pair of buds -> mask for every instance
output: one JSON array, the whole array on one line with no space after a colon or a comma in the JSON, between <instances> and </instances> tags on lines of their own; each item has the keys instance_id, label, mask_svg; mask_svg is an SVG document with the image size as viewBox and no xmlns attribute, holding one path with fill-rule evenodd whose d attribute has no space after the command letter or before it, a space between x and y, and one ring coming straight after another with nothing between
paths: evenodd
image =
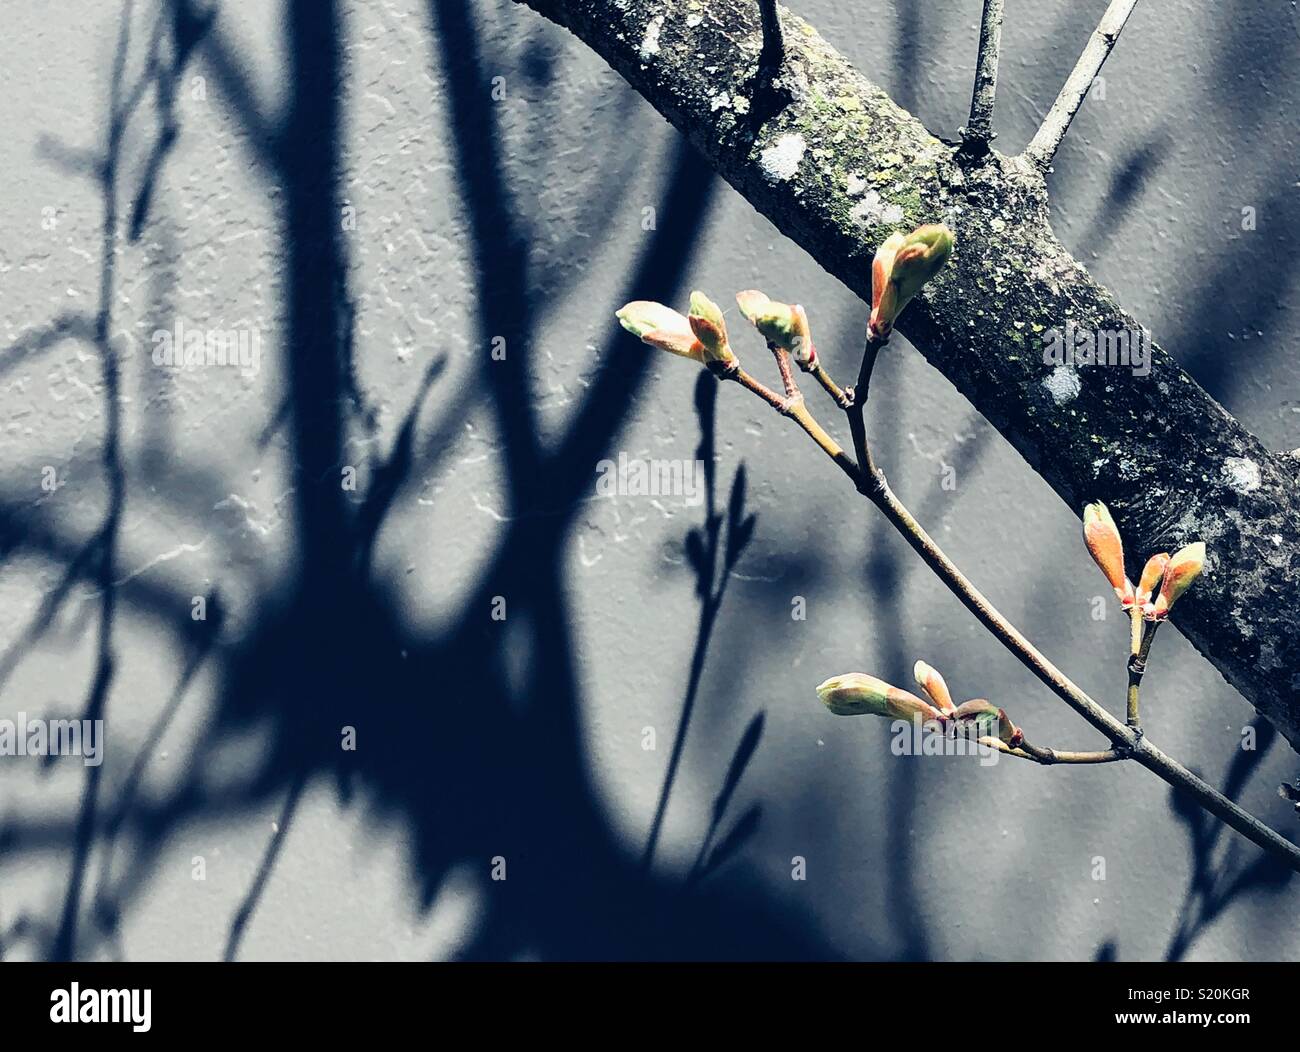
<instances>
[{"instance_id":1,"label":"pair of buds","mask_svg":"<svg viewBox=\"0 0 1300 1052\"><path fill-rule=\"evenodd\" d=\"M1137 607L1147 621L1161 621L1167 618L1173 605L1191 586L1203 569L1206 551L1204 542L1195 542L1184 547L1171 556L1167 553L1158 553L1148 559L1136 588L1125 573L1122 539L1111 514L1102 501L1085 506L1083 520L1084 541L1091 555L1111 585L1125 610ZM1159 590L1153 601L1152 596L1158 584Z\"/></svg>"},{"instance_id":2,"label":"pair of buds","mask_svg":"<svg viewBox=\"0 0 1300 1052\"><path fill-rule=\"evenodd\" d=\"M724 318L721 309L699 290L691 292L689 314L685 316L661 303L650 301L632 301L615 313L624 328L648 344L728 373L739 366L738 360L730 347Z\"/></svg>"},{"instance_id":3,"label":"pair of buds","mask_svg":"<svg viewBox=\"0 0 1300 1052\"><path fill-rule=\"evenodd\" d=\"M922 661L917 661L914 668L914 677L930 701L864 673L850 673L828 679L817 687L818 697L836 715L875 715L908 721L936 722L946 731L950 727L976 727L981 733L992 731L1009 747L1016 748L1024 742L1024 735L1003 710L985 699L973 699L955 706L945 680L937 670Z\"/></svg>"},{"instance_id":4,"label":"pair of buds","mask_svg":"<svg viewBox=\"0 0 1300 1052\"><path fill-rule=\"evenodd\" d=\"M615 313L624 328L648 344L725 372L738 366L738 360L729 345L728 336L721 309L699 290L691 293L690 312L686 317L659 302L634 300ZM770 344L788 351L804 371L811 371L818 361L806 314L802 306L776 302L758 290L745 290L736 295L742 312Z\"/></svg>"}]
</instances>

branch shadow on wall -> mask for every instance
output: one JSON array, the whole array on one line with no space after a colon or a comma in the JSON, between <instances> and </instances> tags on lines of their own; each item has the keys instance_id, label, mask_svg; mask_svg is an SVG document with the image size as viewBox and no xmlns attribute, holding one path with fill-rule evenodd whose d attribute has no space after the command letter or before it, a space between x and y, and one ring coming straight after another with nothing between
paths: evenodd
<instances>
[{"instance_id":1,"label":"branch shadow on wall","mask_svg":"<svg viewBox=\"0 0 1300 1052\"><path fill-rule=\"evenodd\" d=\"M386 512L410 494L419 411L438 380L440 361L432 360L389 454L363 472L371 488L356 509L340 487L353 391L346 249L338 233L342 59L337 3L291 0L286 15L292 97L268 163L283 190L286 402L282 419L295 462L291 518L297 550L290 582L242 613L256 631L235 643L218 642L223 606L213 595L213 620L202 630L172 626L184 649L174 690L110 801L91 776L75 826L41 831L41 846L57 839L71 861L61 918L52 925L28 915L0 936L0 951L26 937L56 960L122 953L121 918L144 900L168 842L183 826L281 803L278 827L230 924L225 955L233 960L258 915L302 798L324 778L342 800L409 829L416 894L427 910L453 868L468 865L481 880L483 906L461 954L468 958L802 958L835 956L807 914L764 888L744 863L742 847L758 825L756 804L722 833L729 803L762 738L762 716L752 719L719 783L712 824L687 884L645 867L612 825L593 786L579 723L583 709L563 555L574 517L646 376L650 351L638 354L619 330L610 334L585 400L558 441L544 443L527 378L540 307L527 238L512 206L477 26L465 0L434 0L434 62L444 81L475 273L480 346L505 335L509 359L482 365L483 396L500 432L508 524L450 628L432 636L407 626L396 586L371 574L371 552ZM626 298L675 299L717 189L712 174L684 143L676 146L665 177L659 227L623 289ZM142 772L202 663L218 669L219 691L206 733L176 765L185 775L160 798L142 790ZM119 593L111 540L96 567L75 571L101 587L100 649L87 714L103 713L114 678L110 628ZM106 240L145 228L176 129L160 94L161 130L129 214L118 220L114 186L105 209ZM252 775L235 788L214 789L211 758L252 731L266 736L266 751ZM114 538L127 494L116 422L105 440ZM725 563L738 555L754 525L743 513L743 476L737 475ZM7 821L0 842L7 857L38 846L31 826ZM5 522L6 553L23 547L22 522ZM508 629L489 615L498 596L508 604ZM96 850L104 852L93 894L85 894ZM506 861L508 879L489 880L495 859ZM231 108L250 113L256 102L242 97ZM194 10L178 0L172 13Z\"/></svg>"},{"instance_id":2,"label":"branch shadow on wall","mask_svg":"<svg viewBox=\"0 0 1300 1052\"><path fill-rule=\"evenodd\" d=\"M1246 844L1224 825L1181 794L1170 791L1170 806L1187 828L1192 870L1175 928L1164 956L1167 961L1183 961L1195 942L1233 903L1252 894L1274 894L1286 888L1293 874L1290 868L1274 855ZM1249 726L1255 734L1255 749L1237 748L1232 758L1222 792L1232 800L1238 799L1253 772L1260 766L1278 736L1274 726L1262 717L1256 717Z\"/></svg>"}]
</instances>

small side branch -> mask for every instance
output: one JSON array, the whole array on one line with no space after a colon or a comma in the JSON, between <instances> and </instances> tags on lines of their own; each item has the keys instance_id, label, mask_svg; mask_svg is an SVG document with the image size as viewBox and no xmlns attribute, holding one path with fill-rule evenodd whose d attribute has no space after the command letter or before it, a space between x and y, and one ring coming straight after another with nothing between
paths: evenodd
<instances>
[{"instance_id":1,"label":"small side branch","mask_svg":"<svg viewBox=\"0 0 1300 1052\"><path fill-rule=\"evenodd\" d=\"M768 82L778 74L785 57L785 48L783 32L777 8L776 0L758 0L762 23L763 43L759 58L760 77Z\"/></svg>"},{"instance_id":2,"label":"small side branch","mask_svg":"<svg viewBox=\"0 0 1300 1052\"><path fill-rule=\"evenodd\" d=\"M859 460L850 457L811 416L801 395L785 399L739 368L710 367L718 378L739 383L782 415L792 418L885 516L937 576L998 641L1088 723L1112 741L1113 749L1096 752L1070 752L1042 749L1023 743L1018 749L999 750L1041 764L1098 764L1130 759L1142 765L1259 846L1283 858L1292 869L1300 873L1300 849L1155 746L1138 731L1117 720L1051 662L983 596L930 537L892 491L875 465L866 435L864 414L871 374L883 343L868 339L853 399L846 411ZM1003 744L996 738L988 743L995 748Z\"/></svg>"},{"instance_id":3,"label":"small side branch","mask_svg":"<svg viewBox=\"0 0 1300 1052\"><path fill-rule=\"evenodd\" d=\"M851 397L842 389L838 385L820 363L815 363L809 371L835 403L842 410L847 410L851 403Z\"/></svg>"},{"instance_id":4,"label":"small side branch","mask_svg":"<svg viewBox=\"0 0 1300 1052\"><path fill-rule=\"evenodd\" d=\"M774 356L782 382L783 388L787 399L792 398L800 392L793 375L788 352L776 344L769 341L768 348Z\"/></svg>"},{"instance_id":5,"label":"small side branch","mask_svg":"<svg viewBox=\"0 0 1300 1052\"><path fill-rule=\"evenodd\" d=\"M1069 764L1080 765L1092 765L1116 762L1128 759L1131 755L1128 750L1116 748L1094 751L1076 751L1056 750L1034 746L1025 741L1018 747L1009 746L996 737L985 736L978 739L979 744L986 746L1004 754L1028 760L1043 765Z\"/></svg>"},{"instance_id":6,"label":"small side branch","mask_svg":"<svg viewBox=\"0 0 1300 1052\"><path fill-rule=\"evenodd\" d=\"M847 394L850 399L845 407L860 475L858 489L865 495L871 496L873 491L883 486L883 481L874 462L866 432L864 413L869 392L870 380L883 343L868 334L856 384Z\"/></svg>"},{"instance_id":7,"label":"small side branch","mask_svg":"<svg viewBox=\"0 0 1300 1052\"><path fill-rule=\"evenodd\" d=\"M1135 731L1140 731L1140 686L1145 673L1152 643L1160 622L1145 622L1136 604L1131 611L1132 622L1131 651L1128 663L1127 725Z\"/></svg>"},{"instance_id":8,"label":"small side branch","mask_svg":"<svg viewBox=\"0 0 1300 1052\"><path fill-rule=\"evenodd\" d=\"M754 377L737 366L730 369L710 366L710 370L721 380L729 380L737 383L759 397L781 415L790 418L802 428L828 457L858 486L860 477L856 464L816 420L806 406L803 395L796 390L793 395L782 397Z\"/></svg>"},{"instance_id":9,"label":"small side branch","mask_svg":"<svg viewBox=\"0 0 1300 1052\"><path fill-rule=\"evenodd\" d=\"M1110 53L1138 0L1112 0L1061 91L1024 153L1026 158L1042 169L1050 167L1056 152L1093 82Z\"/></svg>"},{"instance_id":10,"label":"small side branch","mask_svg":"<svg viewBox=\"0 0 1300 1052\"><path fill-rule=\"evenodd\" d=\"M963 148L977 157L986 154L995 135L992 131L992 116L994 110L1004 8L1004 0L984 0L976 70L968 124L963 133Z\"/></svg>"},{"instance_id":11,"label":"small side branch","mask_svg":"<svg viewBox=\"0 0 1300 1052\"><path fill-rule=\"evenodd\" d=\"M751 107L750 120L755 131L763 123L782 109L789 100L789 94L780 84L780 75L785 59L786 52L784 36L776 0L758 0L762 31L762 46L760 51Z\"/></svg>"}]
</instances>

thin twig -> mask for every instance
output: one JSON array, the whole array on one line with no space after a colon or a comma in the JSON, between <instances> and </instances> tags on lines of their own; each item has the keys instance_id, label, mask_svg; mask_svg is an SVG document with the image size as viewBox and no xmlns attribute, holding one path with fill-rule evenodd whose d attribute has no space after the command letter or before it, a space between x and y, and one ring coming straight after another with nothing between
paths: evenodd
<instances>
[{"instance_id":1,"label":"thin twig","mask_svg":"<svg viewBox=\"0 0 1300 1052\"><path fill-rule=\"evenodd\" d=\"M1004 0L984 0L976 70L968 123L963 135L963 148L979 157L988 152L989 144L995 136L992 130L992 118L994 109L1003 17Z\"/></svg>"},{"instance_id":2,"label":"thin twig","mask_svg":"<svg viewBox=\"0 0 1300 1052\"><path fill-rule=\"evenodd\" d=\"M1140 731L1140 688L1155 633L1161 622L1145 622L1137 603L1131 609L1132 624L1130 656L1128 662L1127 725L1135 730Z\"/></svg>"},{"instance_id":3,"label":"thin twig","mask_svg":"<svg viewBox=\"0 0 1300 1052\"><path fill-rule=\"evenodd\" d=\"M858 489L864 493L868 492L863 487L881 478L875 465L866 435L864 415L871 377L880 351L885 342L868 335L864 348L857 381L851 393L852 401L845 409L849 424L860 474Z\"/></svg>"},{"instance_id":4,"label":"thin twig","mask_svg":"<svg viewBox=\"0 0 1300 1052\"><path fill-rule=\"evenodd\" d=\"M797 392L792 396L784 398L736 365L733 369L716 368L712 370L720 379L736 382L759 397L779 413L795 421L856 485L859 479L858 467L838 443L826 432L807 409L803 395Z\"/></svg>"},{"instance_id":5,"label":"thin twig","mask_svg":"<svg viewBox=\"0 0 1300 1052\"><path fill-rule=\"evenodd\" d=\"M776 0L758 0L761 19L762 41L750 110L750 125L754 131L783 108L790 97L789 92L780 85L780 75L785 59L786 51L784 37Z\"/></svg>"},{"instance_id":6,"label":"thin twig","mask_svg":"<svg viewBox=\"0 0 1300 1052\"><path fill-rule=\"evenodd\" d=\"M841 410L847 410L852 401L849 395L842 389L838 385L818 361L807 371L813 376Z\"/></svg>"},{"instance_id":7,"label":"thin twig","mask_svg":"<svg viewBox=\"0 0 1300 1052\"><path fill-rule=\"evenodd\" d=\"M1130 654L1128 665L1128 684L1126 704L1126 723L1131 728L1136 729L1140 728L1140 708L1139 693L1144 667L1137 666L1138 656L1141 651L1144 632L1144 624L1140 604L1134 603L1130 610L1131 625Z\"/></svg>"},{"instance_id":8,"label":"thin twig","mask_svg":"<svg viewBox=\"0 0 1300 1052\"><path fill-rule=\"evenodd\" d=\"M890 489L884 477L875 466L865 432L865 406L871 376L882 342L868 339L853 400L846 411L863 471L808 414L801 395L797 400L784 399L738 368L713 370L720 378L736 381L797 422L892 523L924 561L995 638L1068 705L1112 742L1115 751L1141 764L1169 784L1191 796L1200 806L1259 846L1284 858L1292 869L1300 872L1300 849L1156 747L1139 732L1118 721L1051 662L982 595L932 539ZM1058 757L1077 754L1051 752L1056 762L1065 762Z\"/></svg>"},{"instance_id":9,"label":"thin twig","mask_svg":"<svg viewBox=\"0 0 1300 1052\"><path fill-rule=\"evenodd\" d=\"M768 348L773 354L777 364L783 387L787 398L791 398L798 394L799 390L791 368L790 357L787 351L777 344L768 340Z\"/></svg>"},{"instance_id":10,"label":"thin twig","mask_svg":"<svg viewBox=\"0 0 1300 1052\"><path fill-rule=\"evenodd\" d=\"M1024 157L1044 170L1050 166L1057 150L1094 80L1109 55L1138 0L1112 0L1058 96L1024 153Z\"/></svg>"},{"instance_id":11,"label":"thin twig","mask_svg":"<svg viewBox=\"0 0 1300 1052\"><path fill-rule=\"evenodd\" d=\"M831 374L824 369L819 359L813 359L813 364L799 367L814 379L830 397L833 402L843 410L848 410L854 399L831 378Z\"/></svg>"},{"instance_id":12,"label":"thin twig","mask_svg":"<svg viewBox=\"0 0 1300 1052\"><path fill-rule=\"evenodd\" d=\"M1129 758L1129 754L1126 750L1114 748L1106 750L1092 751L1067 751L1036 747L1025 741L1018 747L1011 747L996 737L985 736L978 739L978 743L1004 754L1028 760L1047 766L1059 764L1094 765L1121 761Z\"/></svg>"}]
</instances>

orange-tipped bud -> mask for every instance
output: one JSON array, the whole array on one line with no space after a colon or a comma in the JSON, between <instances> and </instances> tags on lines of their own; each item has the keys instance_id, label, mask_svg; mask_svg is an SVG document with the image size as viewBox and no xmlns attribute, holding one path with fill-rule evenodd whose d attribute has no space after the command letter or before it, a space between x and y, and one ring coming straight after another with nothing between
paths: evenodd
<instances>
[{"instance_id":1,"label":"orange-tipped bud","mask_svg":"<svg viewBox=\"0 0 1300 1052\"><path fill-rule=\"evenodd\" d=\"M632 301L616 312L616 316L624 328L650 345L702 363L704 348L695 335L687 317L660 303L649 301Z\"/></svg>"},{"instance_id":2,"label":"orange-tipped bud","mask_svg":"<svg viewBox=\"0 0 1300 1052\"><path fill-rule=\"evenodd\" d=\"M1150 620L1164 620L1179 597L1188 590L1203 570L1206 548L1204 542L1196 542L1182 548L1171 557L1164 571L1160 592L1153 605Z\"/></svg>"},{"instance_id":3,"label":"orange-tipped bud","mask_svg":"<svg viewBox=\"0 0 1300 1052\"><path fill-rule=\"evenodd\" d=\"M895 233L882 243L873 260L872 275L872 310L869 323L869 334L877 340L887 339L898 316L908 303L945 263L951 254L954 243L953 231L941 224L921 226L907 235Z\"/></svg>"},{"instance_id":4,"label":"orange-tipped bud","mask_svg":"<svg viewBox=\"0 0 1300 1052\"><path fill-rule=\"evenodd\" d=\"M905 241L903 233L893 233L881 244L874 256L872 270L872 308L869 324L869 334L878 339L886 339L892 330L893 321L897 313L896 304L896 293L891 286L890 276L895 256Z\"/></svg>"},{"instance_id":5,"label":"orange-tipped bud","mask_svg":"<svg viewBox=\"0 0 1300 1052\"><path fill-rule=\"evenodd\" d=\"M1085 506L1083 518L1083 532L1085 543L1092 557L1103 573L1126 609L1132 606L1135 600L1134 588L1125 575L1122 541L1117 527L1109 511L1102 502L1095 502Z\"/></svg>"},{"instance_id":6,"label":"orange-tipped bud","mask_svg":"<svg viewBox=\"0 0 1300 1052\"><path fill-rule=\"evenodd\" d=\"M1153 592L1162 579L1170 558L1169 553L1158 553L1150 557L1143 570L1136 591L1135 602L1145 611L1150 605Z\"/></svg>"},{"instance_id":7,"label":"orange-tipped bud","mask_svg":"<svg viewBox=\"0 0 1300 1052\"><path fill-rule=\"evenodd\" d=\"M796 362L804 371L811 371L817 363L817 354L811 335L809 323L805 309L799 304L791 305L793 338L788 349Z\"/></svg>"},{"instance_id":8,"label":"orange-tipped bud","mask_svg":"<svg viewBox=\"0 0 1300 1052\"><path fill-rule=\"evenodd\" d=\"M917 683L943 714L950 714L954 712L955 708L950 692L942 675L935 669L922 661L917 661L914 667L914 676Z\"/></svg>"},{"instance_id":9,"label":"orange-tipped bud","mask_svg":"<svg viewBox=\"0 0 1300 1052\"><path fill-rule=\"evenodd\" d=\"M736 368L740 364L729 346L725 322L720 308L699 290L691 292L688 321L691 329L703 347L703 359L706 365L727 370Z\"/></svg>"},{"instance_id":10,"label":"orange-tipped bud","mask_svg":"<svg viewBox=\"0 0 1300 1052\"><path fill-rule=\"evenodd\" d=\"M923 721L943 721L943 715L929 704L912 694L867 674L849 673L826 680L816 688L820 699L835 715L855 715L870 714L911 721L919 716Z\"/></svg>"},{"instance_id":11,"label":"orange-tipped bud","mask_svg":"<svg viewBox=\"0 0 1300 1052\"><path fill-rule=\"evenodd\" d=\"M736 297L742 312L770 344L786 350L804 371L809 371L816 365L816 351L811 336L807 316L803 307L797 304L789 305L772 300L758 289L739 292Z\"/></svg>"}]
</instances>

